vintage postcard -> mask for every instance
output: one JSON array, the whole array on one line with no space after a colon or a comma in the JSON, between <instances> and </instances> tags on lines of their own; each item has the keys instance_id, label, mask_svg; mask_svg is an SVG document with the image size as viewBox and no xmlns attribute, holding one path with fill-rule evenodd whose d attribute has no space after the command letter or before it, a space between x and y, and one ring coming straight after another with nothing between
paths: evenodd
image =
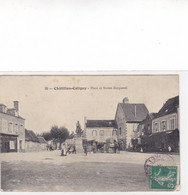
<instances>
[{"instance_id":1,"label":"vintage postcard","mask_svg":"<svg viewBox=\"0 0 188 195\"><path fill-rule=\"evenodd\" d=\"M117 74L114 75L0 75L0 137L1 181L1 191L6 192L143 192L147 191L170 192L181 190L180 181L180 118L179 95L179 75L174 74L164 75L139 75Z\"/></svg>"}]
</instances>

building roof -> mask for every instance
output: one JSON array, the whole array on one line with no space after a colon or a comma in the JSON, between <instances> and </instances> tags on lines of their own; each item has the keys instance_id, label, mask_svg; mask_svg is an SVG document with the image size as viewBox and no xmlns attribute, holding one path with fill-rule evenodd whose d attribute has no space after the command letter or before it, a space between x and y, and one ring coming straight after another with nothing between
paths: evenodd
<instances>
[{"instance_id":1,"label":"building roof","mask_svg":"<svg viewBox=\"0 0 188 195\"><path fill-rule=\"evenodd\" d=\"M0 132L0 136L1 135L13 136L18 137L20 135L12 133L6 132L8 133Z\"/></svg>"},{"instance_id":2,"label":"building roof","mask_svg":"<svg viewBox=\"0 0 188 195\"><path fill-rule=\"evenodd\" d=\"M123 111L125 116L125 120L128 122L140 122L145 119L148 113L148 109L146 108L145 104L137 104L123 103L119 103L119 107L120 105Z\"/></svg>"},{"instance_id":3,"label":"building roof","mask_svg":"<svg viewBox=\"0 0 188 195\"><path fill-rule=\"evenodd\" d=\"M171 98L166 101L166 102L159 111L156 115L155 118L158 118L162 116L170 114L175 113L177 112L177 108L179 105L179 96L177 96L172 98Z\"/></svg>"},{"instance_id":4,"label":"building roof","mask_svg":"<svg viewBox=\"0 0 188 195\"><path fill-rule=\"evenodd\" d=\"M17 110L14 108L7 108L8 107L7 106L1 103L0 102L0 106L2 106L6 107L7 109L6 113L5 111L4 113L0 108L0 113L7 115L8 115L18 118L25 120L24 118L18 115L17 116L10 113L8 112L11 110Z\"/></svg>"},{"instance_id":5,"label":"building roof","mask_svg":"<svg viewBox=\"0 0 188 195\"><path fill-rule=\"evenodd\" d=\"M117 124L115 120L87 120L86 125L86 127L110 127L117 128Z\"/></svg>"},{"instance_id":6,"label":"building roof","mask_svg":"<svg viewBox=\"0 0 188 195\"><path fill-rule=\"evenodd\" d=\"M156 113L150 113L148 114L150 118L151 119L152 119L158 114Z\"/></svg>"},{"instance_id":7,"label":"building roof","mask_svg":"<svg viewBox=\"0 0 188 195\"><path fill-rule=\"evenodd\" d=\"M17 116L11 114L6 112L7 113L0 111L0 113L14 117L25 120L24 118L19 115Z\"/></svg>"},{"instance_id":8,"label":"building roof","mask_svg":"<svg viewBox=\"0 0 188 195\"><path fill-rule=\"evenodd\" d=\"M43 138L45 137L38 137L39 143L46 143L47 145L47 141Z\"/></svg>"},{"instance_id":9,"label":"building roof","mask_svg":"<svg viewBox=\"0 0 188 195\"><path fill-rule=\"evenodd\" d=\"M147 120L152 120L154 117L155 119L155 117L157 113L148 113L145 119L140 122L140 124L144 124Z\"/></svg>"},{"instance_id":10,"label":"building roof","mask_svg":"<svg viewBox=\"0 0 188 195\"><path fill-rule=\"evenodd\" d=\"M38 138L32 130L29 130L25 129L25 140L28 141L39 142L39 139Z\"/></svg>"}]
</instances>

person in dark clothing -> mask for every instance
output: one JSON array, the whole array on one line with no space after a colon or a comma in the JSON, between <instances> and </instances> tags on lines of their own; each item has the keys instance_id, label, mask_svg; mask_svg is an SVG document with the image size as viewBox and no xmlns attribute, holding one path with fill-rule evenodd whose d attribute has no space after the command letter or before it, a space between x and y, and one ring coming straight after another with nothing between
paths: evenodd
<instances>
[{"instance_id":1,"label":"person in dark clothing","mask_svg":"<svg viewBox=\"0 0 188 195\"><path fill-rule=\"evenodd\" d=\"M87 146L86 143L83 147L85 155L87 156Z\"/></svg>"},{"instance_id":2,"label":"person in dark clothing","mask_svg":"<svg viewBox=\"0 0 188 195\"><path fill-rule=\"evenodd\" d=\"M116 153L117 148L117 144L115 139L114 141L114 153Z\"/></svg>"}]
</instances>

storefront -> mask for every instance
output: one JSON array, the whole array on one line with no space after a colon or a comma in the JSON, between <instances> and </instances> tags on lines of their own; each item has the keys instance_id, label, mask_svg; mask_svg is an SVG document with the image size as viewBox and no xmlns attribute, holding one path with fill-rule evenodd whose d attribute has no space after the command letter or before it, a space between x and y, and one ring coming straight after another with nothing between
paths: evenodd
<instances>
[{"instance_id":1,"label":"storefront","mask_svg":"<svg viewBox=\"0 0 188 195\"><path fill-rule=\"evenodd\" d=\"M5 134L1 133L0 136L0 152L2 153L13 152L17 152L17 139L18 135L9 134Z\"/></svg>"},{"instance_id":2,"label":"storefront","mask_svg":"<svg viewBox=\"0 0 188 195\"><path fill-rule=\"evenodd\" d=\"M141 152L139 151L148 152L179 152L179 131L177 128L176 130L161 132L149 135L140 136L140 138L131 140L132 142L133 148L131 150Z\"/></svg>"},{"instance_id":3,"label":"storefront","mask_svg":"<svg viewBox=\"0 0 188 195\"><path fill-rule=\"evenodd\" d=\"M169 131L156 133L151 136L149 140L149 144L151 151L162 151L167 152L165 151L171 152L171 151L175 152L179 152L179 130L177 129L175 130Z\"/></svg>"}]
</instances>

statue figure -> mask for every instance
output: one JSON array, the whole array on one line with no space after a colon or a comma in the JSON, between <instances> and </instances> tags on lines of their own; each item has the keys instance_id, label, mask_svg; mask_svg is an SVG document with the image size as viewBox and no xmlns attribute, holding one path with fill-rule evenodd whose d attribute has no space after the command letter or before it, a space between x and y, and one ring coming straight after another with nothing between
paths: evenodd
<instances>
[{"instance_id":1,"label":"statue figure","mask_svg":"<svg viewBox=\"0 0 188 195\"><path fill-rule=\"evenodd\" d=\"M81 136L82 132L81 126L79 122L80 121L77 121L76 126L76 132L77 136Z\"/></svg>"}]
</instances>

